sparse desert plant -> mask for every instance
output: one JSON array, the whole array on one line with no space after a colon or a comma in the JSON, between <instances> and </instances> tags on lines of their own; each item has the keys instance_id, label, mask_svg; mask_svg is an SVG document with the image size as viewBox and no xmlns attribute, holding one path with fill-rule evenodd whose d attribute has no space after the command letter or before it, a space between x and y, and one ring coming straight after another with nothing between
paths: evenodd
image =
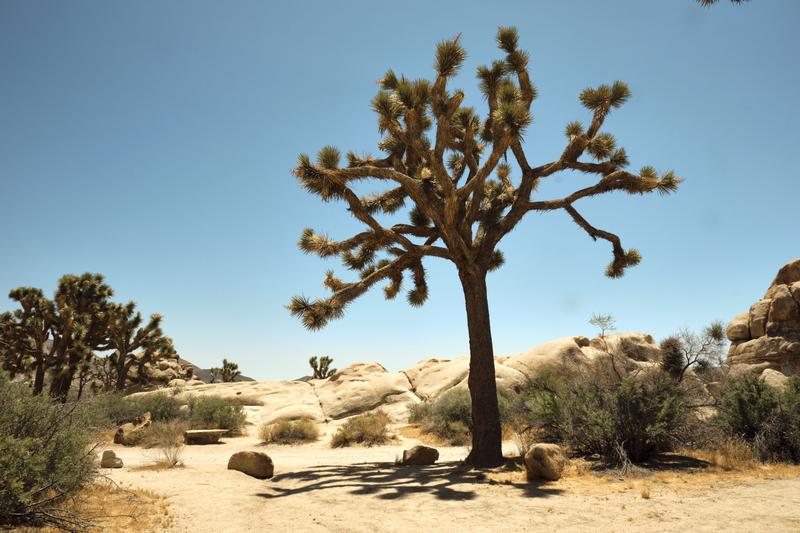
<instances>
[{"instance_id":1,"label":"sparse desert plant","mask_svg":"<svg viewBox=\"0 0 800 533\"><path fill-rule=\"evenodd\" d=\"M412 407L409 422L418 423L423 431L436 437L453 446L467 445L470 441L472 429L472 419L471 398L467 388L454 388L432 400L423 402ZM507 420L511 394L501 390L498 394L498 402L501 424Z\"/></svg>"},{"instance_id":2,"label":"sparse desert plant","mask_svg":"<svg viewBox=\"0 0 800 533\"><path fill-rule=\"evenodd\" d=\"M181 419L166 421L157 421L135 432L130 436L129 441L133 444L145 448L164 448L182 444L183 442L183 434L189 427L188 421Z\"/></svg>"},{"instance_id":3,"label":"sparse desert plant","mask_svg":"<svg viewBox=\"0 0 800 533\"><path fill-rule=\"evenodd\" d=\"M160 456L159 460L157 464L166 468L175 468L183 465L182 453L183 451L183 444L179 443L170 443L172 444L167 444L159 448Z\"/></svg>"},{"instance_id":4,"label":"sparse desert plant","mask_svg":"<svg viewBox=\"0 0 800 533\"><path fill-rule=\"evenodd\" d=\"M390 441L391 438L388 426L391 421L387 414L380 410L373 413L366 413L352 417L339 427L333 436L331 442L331 447L335 448L356 445L370 446L384 444Z\"/></svg>"},{"instance_id":5,"label":"sparse desert plant","mask_svg":"<svg viewBox=\"0 0 800 533\"><path fill-rule=\"evenodd\" d=\"M712 367L721 368L724 362L725 332L722 322L714 321L699 334L687 329L683 329L662 341L660 347L662 354L661 366L663 370L679 381L682 381L688 370L693 367L702 372Z\"/></svg>"},{"instance_id":6,"label":"sparse desert plant","mask_svg":"<svg viewBox=\"0 0 800 533\"><path fill-rule=\"evenodd\" d=\"M188 400L189 412L188 418L190 426L194 429L228 429L230 434L239 434L246 423L246 415L243 410L242 406L217 396L193 396Z\"/></svg>"},{"instance_id":7,"label":"sparse desert plant","mask_svg":"<svg viewBox=\"0 0 800 533\"><path fill-rule=\"evenodd\" d=\"M64 507L65 500L92 480L95 470L95 455L91 446L92 436L87 417L79 403L52 403L49 398L39 395L35 397L26 385L12 384L0 374L0 468L0 525L52 525L66 529L81 527L82 522Z\"/></svg>"},{"instance_id":8,"label":"sparse desert plant","mask_svg":"<svg viewBox=\"0 0 800 533\"><path fill-rule=\"evenodd\" d=\"M319 429L312 419L303 418L296 420L287 420L281 421L271 424L265 424L260 427L259 432L259 437L262 442L268 444L295 444L316 441L319 437Z\"/></svg>"},{"instance_id":9,"label":"sparse desert plant","mask_svg":"<svg viewBox=\"0 0 800 533\"><path fill-rule=\"evenodd\" d=\"M312 377L314 379L325 379L330 377L337 372L337 368L330 368L334 360L328 356L323 356L318 359L317 356L312 356L309 360L309 364L311 367L313 372Z\"/></svg>"},{"instance_id":10,"label":"sparse desert plant","mask_svg":"<svg viewBox=\"0 0 800 533\"><path fill-rule=\"evenodd\" d=\"M263 405L263 401L258 396L252 395L237 395L235 396L226 397L225 399L228 403L232 405L249 406L259 406Z\"/></svg>"},{"instance_id":11,"label":"sparse desert plant","mask_svg":"<svg viewBox=\"0 0 800 533\"><path fill-rule=\"evenodd\" d=\"M566 444L577 453L583 455L599 455L609 463L619 466L620 462L641 462L660 452L669 450L678 445L685 426L688 412L684 391L674 379L656 370L642 374L618 377L599 361L588 369L577 371L545 372L521 392L512 409L518 425L521 419L528 430L537 431L542 440Z\"/></svg>"}]
</instances>

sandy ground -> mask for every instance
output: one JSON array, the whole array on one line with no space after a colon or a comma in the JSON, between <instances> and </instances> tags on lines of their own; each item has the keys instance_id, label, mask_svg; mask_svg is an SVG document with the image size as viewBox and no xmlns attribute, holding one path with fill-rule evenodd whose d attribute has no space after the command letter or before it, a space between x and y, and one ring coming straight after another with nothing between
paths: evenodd
<instances>
[{"instance_id":1,"label":"sandy ground","mask_svg":"<svg viewBox=\"0 0 800 533\"><path fill-rule=\"evenodd\" d=\"M570 475L555 483L527 484L520 472L504 472L482 476L457 466L467 453L464 448L440 447L440 462L430 467L395 467L395 458L417 441L401 437L395 445L370 448L330 449L327 444L333 428L327 425L319 442L300 446L259 446L255 437L226 438L224 444L186 447L182 454L186 467L159 471L135 469L157 460L158 451L109 445L125 463L125 469L103 471L124 487L149 489L166 497L174 520L172 531L210 532L253 531L411 532L446 531L472 532L491 531L513 532L524 531L765 531L800 531L800 478L797 470L738 476L665 472L641 479L600 478L588 473ZM274 479L262 481L225 468L231 454L242 449L268 452L276 466Z\"/></svg>"}]
</instances>

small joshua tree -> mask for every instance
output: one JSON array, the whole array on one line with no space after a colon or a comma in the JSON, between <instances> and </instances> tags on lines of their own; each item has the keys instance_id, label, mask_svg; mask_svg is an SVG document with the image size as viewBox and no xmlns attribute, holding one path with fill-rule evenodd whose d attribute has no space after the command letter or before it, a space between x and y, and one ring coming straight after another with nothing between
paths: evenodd
<instances>
[{"instance_id":1,"label":"small joshua tree","mask_svg":"<svg viewBox=\"0 0 800 533\"><path fill-rule=\"evenodd\" d=\"M466 461L476 466L494 466L502 463L501 436L486 282L486 274L502 266L504 259L498 245L528 213L562 210L594 240L601 239L611 243L613 258L605 273L614 279L641 260L637 250L623 248L619 236L592 225L575 207L580 200L618 191L634 194L675 192L680 181L671 170L660 175L649 165L636 172L627 171L628 157L610 133L600 131L610 111L623 105L631 97L627 85L620 81L583 90L579 100L592 114L587 126L575 121L566 125L566 147L554 160L537 166L531 163L523 147L523 133L532 120L530 108L537 94L528 72L528 54L519 48L516 28L499 28L497 42L505 57L476 71L489 111L482 119L473 108L462 106L464 95L460 90L448 92L447 83L458 71L466 56L459 37L437 44L434 81L408 79L389 70L380 81L380 90L372 103L383 139L378 145L385 157L348 153L346 167L340 166L340 152L330 145L319 151L316 161L302 154L294 171L303 188L325 201L340 200L365 227L363 231L338 242L310 229L304 230L298 244L303 251L324 257L339 256L347 268L359 274L355 281L343 281L328 271L323 284L333 293L327 298L312 300L297 295L287 307L310 329L317 329L342 316L347 305L379 282L388 282L383 291L389 300L400 292L407 272L413 285L406 295L410 305L421 306L429 296L423 260L433 257L453 262L457 269L464 293L470 346L470 371L468 381L472 402L472 449ZM539 199L534 196L538 183L566 170L597 176L597 182L558 199ZM352 186L369 179L388 186L382 193L360 197ZM386 217L410 204L409 223L385 224ZM580 160L588 154L594 161Z\"/></svg>"},{"instance_id":2,"label":"small joshua tree","mask_svg":"<svg viewBox=\"0 0 800 533\"><path fill-rule=\"evenodd\" d=\"M236 381L234 380L242 374L238 369L238 364L231 362L224 358L222 363L222 367L215 367L210 369L212 376L212 383L213 383L220 379L224 383Z\"/></svg>"},{"instance_id":3,"label":"small joshua tree","mask_svg":"<svg viewBox=\"0 0 800 533\"><path fill-rule=\"evenodd\" d=\"M336 373L337 369L335 368L329 368L333 361L331 357L327 356L322 356L318 359L315 355L309 359L309 363L313 371L313 379L324 379L329 377Z\"/></svg>"},{"instance_id":4,"label":"small joshua tree","mask_svg":"<svg viewBox=\"0 0 800 533\"><path fill-rule=\"evenodd\" d=\"M106 362L109 366L109 374L114 380L113 386L118 392L125 389L129 371L132 366L143 367L145 363L152 363L162 359L176 358L177 354L170 339L165 337L161 328L162 317L156 314L152 314L147 324L143 325L143 318L140 313L136 311L134 301L127 304L112 304L109 310L108 334L109 338L108 347L114 351L108 357ZM141 379L145 373L141 371L138 375Z\"/></svg>"}]
</instances>

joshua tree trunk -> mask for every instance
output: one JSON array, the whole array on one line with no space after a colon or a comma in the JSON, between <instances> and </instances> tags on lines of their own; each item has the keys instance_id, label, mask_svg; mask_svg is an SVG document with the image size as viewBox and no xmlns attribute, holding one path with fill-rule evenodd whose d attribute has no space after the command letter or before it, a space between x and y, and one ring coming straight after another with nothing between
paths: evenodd
<instances>
[{"instance_id":1,"label":"joshua tree trunk","mask_svg":"<svg viewBox=\"0 0 800 533\"><path fill-rule=\"evenodd\" d=\"M70 368L68 369L57 373L53 376L53 380L50 387L50 396L63 402L67 402L68 393L74 377L74 370Z\"/></svg>"},{"instance_id":2,"label":"joshua tree trunk","mask_svg":"<svg viewBox=\"0 0 800 533\"><path fill-rule=\"evenodd\" d=\"M486 284L486 272L474 267L460 270L460 277L465 297L470 345L470 366L468 382L472 406L472 449L467 459L471 465L479 467L492 467L502 464L501 433L495 376L494 360Z\"/></svg>"},{"instance_id":3,"label":"joshua tree trunk","mask_svg":"<svg viewBox=\"0 0 800 533\"><path fill-rule=\"evenodd\" d=\"M37 359L36 366L33 393L37 395L41 394L43 390L44 384L45 370L44 359L40 357Z\"/></svg>"}]
</instances>

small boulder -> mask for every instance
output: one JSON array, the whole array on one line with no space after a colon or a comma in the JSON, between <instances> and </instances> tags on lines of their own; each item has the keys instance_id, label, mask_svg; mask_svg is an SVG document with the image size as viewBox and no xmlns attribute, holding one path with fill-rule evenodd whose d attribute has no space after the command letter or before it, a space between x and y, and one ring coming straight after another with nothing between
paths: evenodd
<instances>
[{"instance_id":1,"label":"small boulder","mask_svg":"<svg viewBox=\"0 0 800 533\"><path fill-rule=\"evenodd\" d=\"M103 468L123 468L123 460L117 457L114 451L110 450L105 450L102 455L101 460L100 466Z\"/></svg>"},{"instance_id":2,"label":"small boulder","mask_svg":"<svg viewBox=\"0 0 800 533\"><path fill-rule=\"evenodd\" d=\"M273 477L274 467L273 462L267 454L261 452L245 451L234 453L230 458L227 467L230 470L236 470L259 479L266 479Z\"/></svg>"},{"instance_id":3,"label":"small boulder","mask_svg":"<svg viewBox=\"0 0 800 533\"><path fill-rule=\"evenodd\" d=\"M116 444L121 444L127 446L131 446L135 444L135 434L143 428L148 427L151 423L151 415L147 411L144 415L137 417L130 422L121 425L117 430L114 436L113 442Z\"/></svg>"},{"instance_id":4,"label":"small boulder","mask_svg":"<svg viewBox=\"0 0 800 533\"><path fill-rule=\"evenodd\" d=\"M555 481L561 478L562 473L568 462L568 461L561 447L555 444L545 443L540 443L532 446L525 455L524 459L528 480L540 479L548 481Z\"/></svg>"},{"instance_id":5,"label":"small boulder","mask_svg":"<svg viewBox=\"0 0 800 533\"><path fill-rule=\"evenodd\" d=\"M419 445L417 445L408 450L404 450L401 464L406 465L433 465L439 457L439 452L435 448Z\"/></svg>"}]
</instances>

